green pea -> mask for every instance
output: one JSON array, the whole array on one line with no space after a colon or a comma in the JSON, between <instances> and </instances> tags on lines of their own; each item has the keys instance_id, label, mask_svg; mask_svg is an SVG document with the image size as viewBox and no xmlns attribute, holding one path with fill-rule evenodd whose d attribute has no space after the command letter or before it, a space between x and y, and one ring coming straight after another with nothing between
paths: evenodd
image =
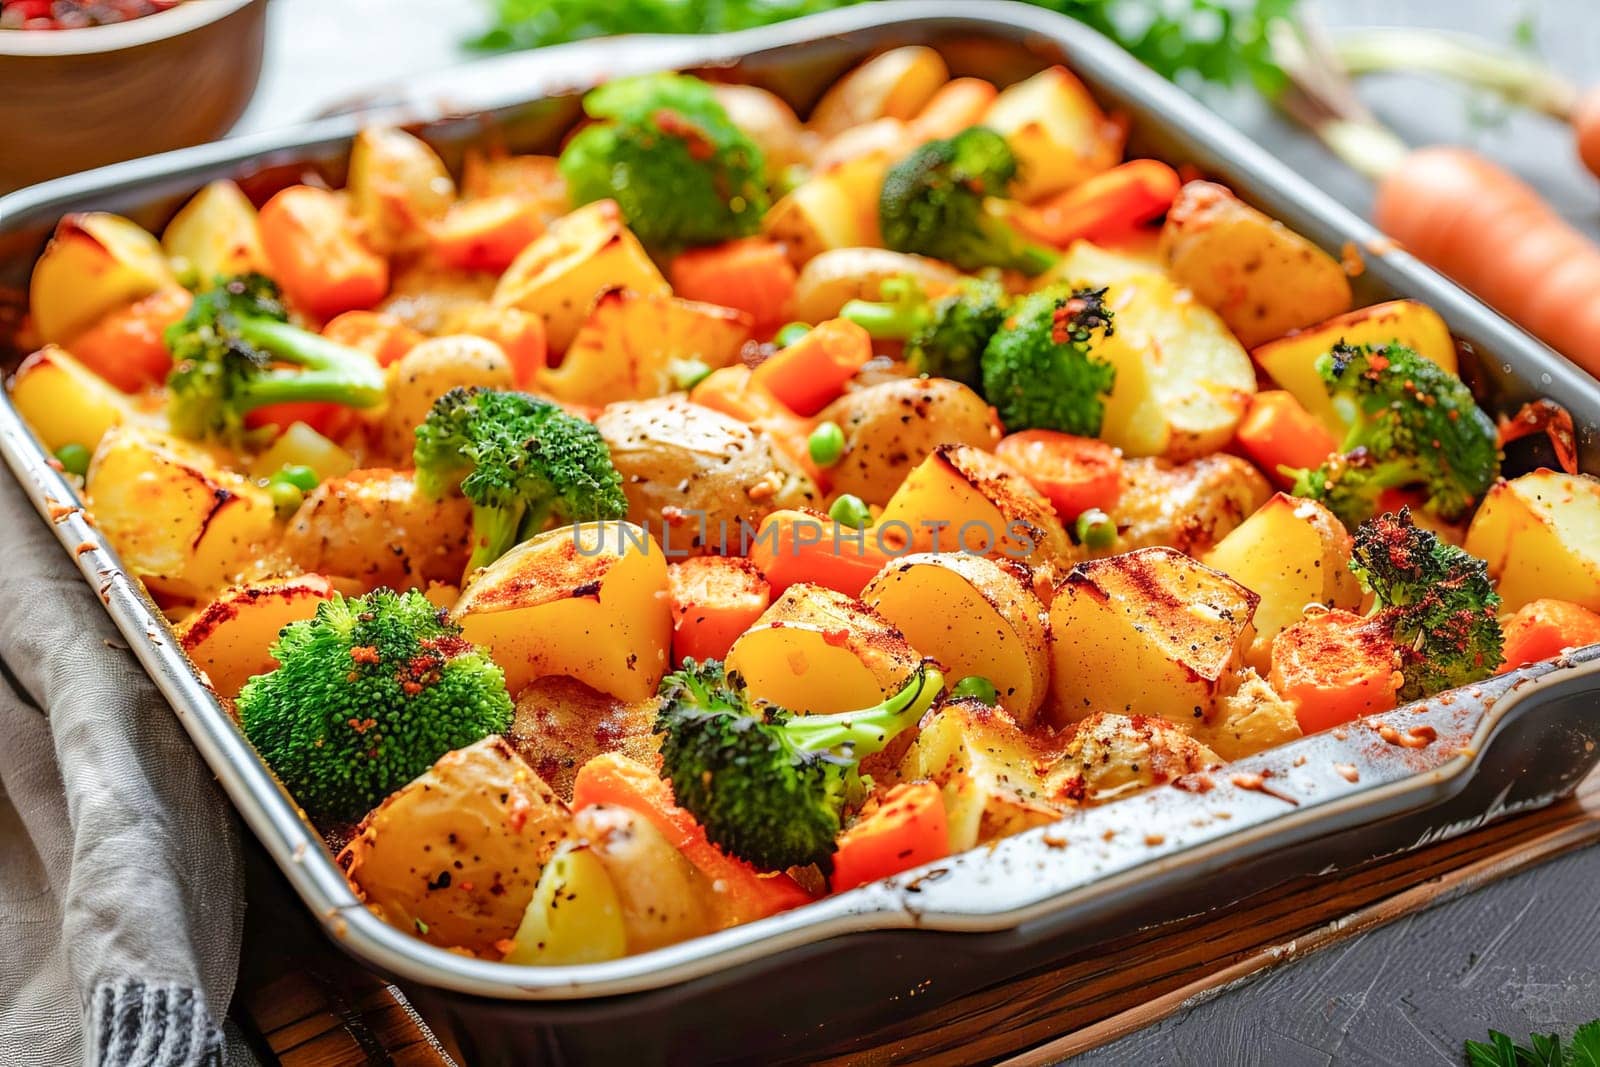
<instances>
[{"instance_id":1,"label":"green pea","mask_svg":"<svg viewBox=\"0 0 1600 1067\"><path fill-rule=\"evenodd\" d=\"M778 329L773 338L773 343L780 348L788 347L796 342L809 333L812 328L809 324L801 322L791 322Z\"/></svg>"},{"instance_id":2,"label":"green pea","mask_svg":"<svg viewBox=\"0 0 1600 1067\"><path fill-rule=\"evenodd\" d=\"M304 465L293 464L285 466L273 476L273 480L286 482L307 493L316 488L319 482L318 476L313 469Z\"/></svg>"},{"instance_id":3,"label":"green pea","mask_svg":"<svg viewBox=\"0 0 1600 1067\"><path fill-rule=\"evenodd\" d=\"M952 698L975 698L986 705L995 706L998 702L998 691L991 681L981 676L974 675L965 677L956 682L951 691Z\"/></svg>"},{"instance_id":4,"label":"green pea","mask_svg":"<svg viewBox=\"0 0 1600 1067\"><path fill-rule=\"evenodd\" d=\"M268 493L278 515L284 518L291 516L299 509L304 499L304 494L298 486L288 481L273 479L268 482Z\"/></svg>"},{"instance_id":5,"label":"green pea","mask_svg":"<svg viewBox=\"0 0 1600 1067\"><path fill-rule=\"evenodd\" d=\"M1093 550L1102 550L1110 548L1117 542L1117 529L1115 524L1103 510L1096 508L1090 508L1079 515L1076 521L1075 530L1079 543Z\"/></svg>"},{"instance_id":6,"label":"green pea","mask_svg":"<svg viewBox=\"0 0 1600 1067\"><path fill-rule=\"evenodd\" d=\"M701 359L674 359L669 366L669 373L676 388L687 391L691 389L701 381L712 373L713 368Z\"/></svg>"},{"instance_id":7,"label":"green pea","mask_svg":"<svg viewBox=\"0 0 1600 1067\"><path fill-rule=\"evenodd\" d=\"M817 425L809 436L807 444L810 458L821 467L829 467L839 462L845 448L845 435L838 423L826 421Z\"/></svg>"},{"instance_id":8,"label":"green pea","mask_svg":"<svg viewBox=\"0 0 1600 1067\"><path fill-rule=\"evenodd\" d=\"M66 472L80 476L86 476L91 457L91 451L83 445L75 443L68 443L56 450L55 455L62 467Z\"/></svg>"},{"instance_id":9,"label":"green pea","mask_svg":"<svg viewBox=\"0 0 1600 1067\"><path fill-rule=\"evenodd\" d=\"M870 509L859 497L849 494L844 494L837 499L829 510L830 517L842 525L860 529L869 525L871 521Z\"/></svg>"}]
</instances>

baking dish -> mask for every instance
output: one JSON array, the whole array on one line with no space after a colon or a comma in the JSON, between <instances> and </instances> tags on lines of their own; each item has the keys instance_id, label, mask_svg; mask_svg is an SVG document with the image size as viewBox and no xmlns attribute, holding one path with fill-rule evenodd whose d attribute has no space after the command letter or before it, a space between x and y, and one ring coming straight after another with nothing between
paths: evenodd
<instances>
[{"instance_id":1,"label":"baking dish","mask_svg":"<svg viewBox=\"0 0 1600 1067\"><path fill-rule=\"evenodd\" d=\"M1239 762L1222 772L1074 815L1061 823L799 910L643 955L583 967L521 968L448 954L391 929L361 908L310 828L183 659L164 621L74 504L73 493L7 403L0 407L0 450L62 542L76 558L252 828L334 940L447 1019L474 1062L632 1058L690 1060L801 1058L892 1019L909 996L917 1007L1019 974L1127 925L1223 904L1280 879L1344 867L1458 832L1493 817L1546 803L1572 788L1598 759L1600 650L1593 649ZM432 83L414 83L392 109L451 160L488 132L516 151L549 150L577 114L576 92L615 74L667 67L712 68L775 90L803 109L839 71L880 48L922 42L943 51L953 71L1008 83L1056 61L1068 64L1109 107L1130 116L1133 151L1197 166L1328 250L1354 245L1368 263L1356 286L1360 303L1410 296L1434 306L1464 344L1465 367L1491 410L1550 394L1573 412L1585 471L1600 469L1600 389L1552 353L1379 236L1184 95L1078 24L1023 5L910 2L872 5L733 36L586 44L487 62ZM370 113L143 160L35 187L0 200L0 290L19 293L55 219L73 210L112 210L157 228L205 181L231 176L258 200L312 170L338 182L349 140ZM0 344L12 349L21 296L0 307Z\"/></svg>"}]
</instances>

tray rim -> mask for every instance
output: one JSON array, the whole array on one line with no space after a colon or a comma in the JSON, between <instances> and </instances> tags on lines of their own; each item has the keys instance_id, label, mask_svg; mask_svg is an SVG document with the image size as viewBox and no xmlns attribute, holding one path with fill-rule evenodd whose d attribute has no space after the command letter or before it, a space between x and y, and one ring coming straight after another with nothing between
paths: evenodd
<instances>
[{"instance_id":1,"label":"tray rim","mask_svg":"<svg viewBox=\"0 0 1600 1067\"><path fill-rule=\"evenodd\" d=\"M7 396L0 406L0 453L84 575L99 589L110 615L199 748L233 803L335 942L377 969L439 989L500 999L579 1000L659 989L792 948L853 932L913 927L972 932L1011 929L1156 873L1167 879L1187 869L1269 848L1280 839L1301 840L1315 828L1349 820L1358 823L1437 802L1459 788L1493 734L1529 696L1554 686L1600 678L1600 654L1584 654L1505 675L1504 692L1480 717L1468 753L1425 771L1368 786L1163 855L1076 889L1001 911L912 908L906 904L906 888L938 871L924 869L763 920L648 953L599 964L541 968L470 959L430 946L382 922L357 901L320 839L182 654L164 618L77 505L77 494L24 425ZM960 0L899 0L820 14L774 26L720 36L663 38L648 62L616 64L608 70L702 66L891 24L961 23L1037 33L1111 68L1208 134L1213 152L1236 152L1261 171L1260 182L1355 240L1375 241L1378 233L1180 91L1164 82L1089 29L1062 16L1016 3L993 3L978 14ZM0 198L0 230L10 210L34 213L83 195L347 138L374 118L368 111L108 167L31 187ZM1547 374L1550 362L1570 368L1572 382L1543 382L1550 390L1596 388L1558 356L1401 251L1383 253L1427 284L1475 307L1506 343L1531 351ZM1047 827L956 858L945 866L974 867L992 853L1034 847ZM552 80L517 87L517 99L532 101L555 81L562 90L579 87L557 72ZM1132 808L1138 798L1068 816L1063 822ZM553 49L577 58L593 50L593 41ZM1288 752L1315 737L1270 752Z\"/></svg>"}]
</instances>

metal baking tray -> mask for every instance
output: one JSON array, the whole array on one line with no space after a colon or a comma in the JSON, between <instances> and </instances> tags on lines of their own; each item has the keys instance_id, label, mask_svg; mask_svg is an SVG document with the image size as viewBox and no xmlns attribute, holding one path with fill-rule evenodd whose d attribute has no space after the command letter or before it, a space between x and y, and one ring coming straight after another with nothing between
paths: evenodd
<instances>
[{"instance_id":1,"label":"metal baking tray","mask_svg":"<svg viewBox=\"0 0 1600 1067\"><path fill-rule=\"evenodd\" d=\"M173 707L240 813L330 937L360 961L393 978L436 1020L443 1020L474 1063L573 1062L626 1056L638 1061L800 1060L966 992L1012 978L1129 927L1220 906L1287 878L1337 870L1453 835L1511 812L1542 806L1570 791L1600 758L1600 646L1592 648L1182 781L801 909L649 953L604 963L553 968L517 967L449 954L387 926L361 907L311 828L183 657L165 621L80 509L74 493L6 401L0 403L0 451ZM804 111L831 80L868 54L912 42L940 49L954 72L1010 83L1058 61L1075 70L1105 106L1131 120L1131 151L1195 166L1335 254L1353 244L1367 262L1355 284L1359 303L1413 296L1437 308L1461 343L1467 376L1493 411L1549 394L1574 414L1584 470L1600 471L1600 385L1379 234L1189 97L1080 24L1022 4L907 0L854 7L737 35L585 43L478 63L391 95L382 118L405 121L454 164L466 145L487 137L518 151L550 151L578 113L576 93L617 74L675 67L770 87ZM351 135L380 115L371 111L117 165L23 190L0 199L0 353L17 359L15 332L30 269L57 218L75 210L112 210L157 230L205 181L233 177L258 201L310 171L340 182Z\"/></svg>"}]
</instances>

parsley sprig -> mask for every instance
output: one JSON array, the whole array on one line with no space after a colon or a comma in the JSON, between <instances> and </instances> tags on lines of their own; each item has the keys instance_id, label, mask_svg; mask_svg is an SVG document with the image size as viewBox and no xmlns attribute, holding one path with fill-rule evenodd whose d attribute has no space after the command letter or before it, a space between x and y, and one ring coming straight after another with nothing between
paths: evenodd
<instances>
[{"instance_id":1,"label":"parsley sprig","mask_svg":"<svg viewBox=\"0 0 1600 1067\"><path fill-rule=\"evenodd\" d=\"M1491 1029L1489 1042L1468 1041L1464 1044L1469 1067L1600 1067L1600 1020L1594 1020L1578 1028L1566 1044L1557 1034L1531 1034L1526 1045L1519 1045L1507 1034Z\"/></svg>"}]
</instances>

